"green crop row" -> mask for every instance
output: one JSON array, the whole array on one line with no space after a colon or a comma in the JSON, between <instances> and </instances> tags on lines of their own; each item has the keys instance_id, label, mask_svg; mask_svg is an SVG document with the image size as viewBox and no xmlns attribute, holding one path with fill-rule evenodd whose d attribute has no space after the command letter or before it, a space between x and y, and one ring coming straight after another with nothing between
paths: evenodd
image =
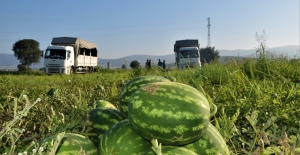
<instances>
[{"instance_id":1,"label":"green crop row","mask_svg":"<svg viewBox=\"0 0 300 155\"><path fill-rule=\"evenodd\" d=\"M119 98L118 94L124 84L135 77L147 75L170 76L175 78L177 82L187 84L204 93L211 102L217 105L218 110L215 116L211 119L211 123L215 125L226 141L233 155L250 153L263 154L273 153L292 154L300 149L300 64L299 60L290 60L282 58L274 58L270 59L246 59L240 62L229 60L224 64L215 63L207 64L200 68L195 68L179 71L175 70L163 71L159 68L154 68L150 70L141 68L134 70L103 70L89 74L59 75L46 75L40 72L24 73L11 73L1 72L0 81L0 153L12 154L25 151L32 142L36 143L48 136L62 131L85 134L85 123L82 118L86 115L89 110L87 104L98 99L109 101L118 107ZM58 88L61 92L54 97L47 96L47 92L52 88ZM34 102L37 98L40 102Z\"/></svg>"}]
</instances>

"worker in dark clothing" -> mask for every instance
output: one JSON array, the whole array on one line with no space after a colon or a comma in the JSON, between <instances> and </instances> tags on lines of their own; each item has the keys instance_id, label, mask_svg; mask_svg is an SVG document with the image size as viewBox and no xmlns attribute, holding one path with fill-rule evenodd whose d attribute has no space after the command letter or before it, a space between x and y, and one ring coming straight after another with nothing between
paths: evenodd
<instances>
[{"instance_id":1,"label":"worker in dark clothing","mask_svg":"<svg viewBox=\"0 0 300 155\"><path fill-rule=\"evenodd\" d=\"M162 65L162 67L165 71L166 67L165 60L163 60Z\"/></svg>"},{"instance_id":2,"label":"worker in dark clothing","mask_svg":"<svg viewBox=\"0 0 300 155\"><path fill-rule=\"evenodd\" d=\"M148 64L149 69L151 69L151 59L149 59Z\"/></svg>"},{"instance_id":3,"label":"worker in dark clothing","mask_svg":"<svg viewBox=\"0 0 300 155\"><path fill-rule=\"evenodd\" d=\"M158 60L158 65L159 67L163 67L163 63L159 60L161 59Z\"/></svg>"},{"instance_id":4,"label":"worker in dark clothing","mask_svg":"<svg viewBox=\"0 0 300 155\"><path fill-rule=\"evenodd\" d=\"M145 64L145 68L149 68L148 63L148 59L147 59Z\"/></svg>"}]
</instances>

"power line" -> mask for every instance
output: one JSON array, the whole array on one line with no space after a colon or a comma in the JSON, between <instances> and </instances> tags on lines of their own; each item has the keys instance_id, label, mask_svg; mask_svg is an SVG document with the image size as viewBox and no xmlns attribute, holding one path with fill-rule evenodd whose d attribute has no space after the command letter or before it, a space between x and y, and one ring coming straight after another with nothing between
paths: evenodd
<instances>
[{"instance_id":1,"label":"power line","mask_svg":"<svg viewBox=\"0 0 300 155\"><path fill-rule=\"evenodd\" d=\"M147 34L160 33L176 31L182 31L193 30L198 29L196 30L203 29L206 27L194 26L192 27L188 27L190 28L185 27L183 28L169 29L171 28L158 30L153 30L138 32L128 32L112 33L97 33L81 35L80 36L94 37L95 35L95 37L104 36L116 36L132 34ZM52 36L50 37L39 37L35 39L46 40L46 39L48 40L54 36ZM4 41L14 40L12 39L0 39L0 42L6 42ZM41 39L42 38L44 39Z\"/></svg>"},{"instance_id":2,"label":"power line","mask_svg":"<svg viewBox=\"0 0 300 155\"><path fill-rule=\"evenodd\" d=\"M232 30L234 29L227 29L223 27L218 27L214 26L213 29L217 31L220 30L218 31L227 32L230 34L236 34L246 36L253 36L253 38L255 37L255 33L253 32L237 31L236 29ZM268 38L269 41L274 40L278 40L276 41L283 40L291 39L292 38L280 37L280 39L277 39L277 37L271 37L273 38ZM294 39L297 37L293 36L295 37Z\"/></svg>"},{"instance_id":3,"label":"power line","mask_svg":"<svg viewBox=\"0 0 300 155\"><path fill-rule=\"evenodd\" d=\"M215 21L213 22L218 23L220 23L218 24L223 26L226 25L232 27L236 27L240 28L245 29L256 31L258 30L256 29L250 28L241 26L231 25L226 24L221 22ZM272 31L268 31L268 33L272 32L270 33L276 34L290 36L294 37L296 36L288 34L278 33L273 31L273 33Z\"/></svg>"},{"instance_id":4,"label":"power line","mask_svg":"<svg viewBox=\"0 0 300 155\"><path fill-rule=\"evenodd\" d=\"M48 30L42 30L26 31L17 31L13 32L5 31L0 32L1 33L15 33L32 32L43 32L60 31L66 31L81 30L85 30L100 29L102 30L105 29L124 28L139 27L156 26L163 25L167 25L182 24L183 22L176 22L177 23L172 23L156 24L147 24L135 25L131 25L115 26L104 27L90 28L86 28L70 29L64 29ZM185 22L183 23L199 23L199 21L194 21L192 22ZM200 21L203 22L205 21Z\"/></svg>"}]
</instances>

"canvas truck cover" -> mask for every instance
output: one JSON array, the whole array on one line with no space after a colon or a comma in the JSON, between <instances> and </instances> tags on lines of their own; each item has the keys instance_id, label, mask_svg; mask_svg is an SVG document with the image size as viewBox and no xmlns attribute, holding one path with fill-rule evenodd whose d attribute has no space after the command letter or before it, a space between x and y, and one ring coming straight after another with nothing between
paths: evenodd
<instances>
[{"instance_id":1,"label":"canvas truck cover","mask_svg":"<svg viewBox=\"0 0 300 155\"><path fill-rule=\"evenodd\" d=\"M51 44L53 45L62 46L73 46L75 51L75 58L76 56L75 62L75 66L77 66L79 62L78 58L80 50L83 49L88 49L93 53L94 57L97 57L97 45L93 43L79 38L69 37L56 37L58 38L53 38Z\"/></svg>"},{"instance_id":2,"label":"canvas truck cover","mask_svg":"<svg viewBox=\"0 0 300 155\"><path fill-rule=\"evenodd\" d=\"M71 46L75 46L81 48L91 49L96 48L97 50L97 45L91 42L89 42L85 40L79 38L67 37L56 37L58 38L53 38L51 44L54 45L63 45L67 46L67 45Z\"/></svg>"},{"instance_id":3,"label":"canvas truck cover","mask_svg":"<svg viewBox=\"0 0 300 155\"><path fill-rule=\"evenodd\" d=\"M174 45L174 52L179 52L179 49L182 47L199 47L199 44L197 39L188 39L184 40L177 40Z\"/></svg>"}]
</instances>

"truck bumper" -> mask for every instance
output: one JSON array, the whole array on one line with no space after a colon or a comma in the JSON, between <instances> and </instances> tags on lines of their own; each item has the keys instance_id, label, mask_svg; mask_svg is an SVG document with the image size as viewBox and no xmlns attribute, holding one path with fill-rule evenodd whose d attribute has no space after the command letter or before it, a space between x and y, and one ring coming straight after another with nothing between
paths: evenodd
<instances>
[{"instance_id":1,"label":"truck bumper","mask_svg":"<svg viewBox=\"0 0 300 155\"><path fill-rule=\"evenodd\" d=\"M69 74L70 72L70 67L45 67L45 73L50 74L58 74L56 73L61 74Z\"/></svg>"},{"instance_id":2,"label":"truck bumper","mask_svg":"<svg viewBox=\"0 0 300 155\"><path fill-rule=\"evenodd\" d=\"M201 65L195 64L189 65L183 64L185 65L178 65L178 69L181 70L187 69L188 68L201 67Z\"/></svg>"}]
</instances>

